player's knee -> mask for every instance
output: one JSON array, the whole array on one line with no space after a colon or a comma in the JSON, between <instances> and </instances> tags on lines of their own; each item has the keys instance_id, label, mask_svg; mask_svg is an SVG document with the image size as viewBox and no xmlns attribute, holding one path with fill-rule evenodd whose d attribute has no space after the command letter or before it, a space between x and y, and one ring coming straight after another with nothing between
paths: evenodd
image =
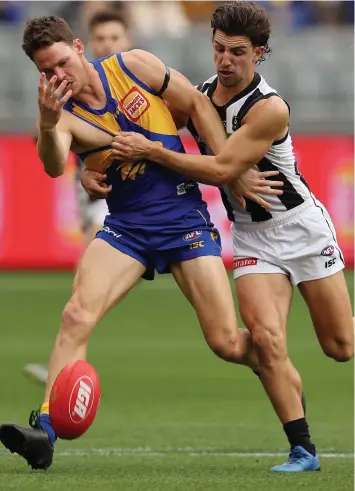
<instances>
[{"instance_id":1,"label":"player's knee","mask_svg":"<svg viewBox=\"0 0 355 491\"><path fill-rule=\"evenodd\" d=\"M212 339L208 341L208 345L213 352L217 356L225 361L235 363L241 362L238 350L239 348L237 340L233 340L221 339L215 338L217 339Z\"/></svg>"},{"instance_id":2,"label":"player's knee","mask_svg":"<svg viewBox=\"0 0 355 491\"><path fill-rule=\"evenodd\" d=\"M330 341L326 343L322 346L325 355L339 362L346 362L350 360L354 357L354 345L353 341L341 338L335 338Z\"/></svg>"},{"instance_id":3,"label":"player's knee","mask_svg":"<svg viewBox=\"0 0 355 491\"><path fill-rule=\"evenodd\" d=\"M282 328L278 323L266 322L258 322L253 325L251 329L252 339L253 344L258 354L260 364L265 365L273 364L287 358L287 352L284 334Z\"/></svg>"},{"instance_id":4,"label":"player's knee","mask_svg":"<svg viewBox=\"0 0 355 491\"><path fill-rule=\"evenodd\" d=\"M79 344L87 341L97 321L96 317L92 312L88 311L75 295L68 303L64 309L62 316L61 329L60 328L59 342L64 343L75 343Z\"/></svg>"}]
</instances>

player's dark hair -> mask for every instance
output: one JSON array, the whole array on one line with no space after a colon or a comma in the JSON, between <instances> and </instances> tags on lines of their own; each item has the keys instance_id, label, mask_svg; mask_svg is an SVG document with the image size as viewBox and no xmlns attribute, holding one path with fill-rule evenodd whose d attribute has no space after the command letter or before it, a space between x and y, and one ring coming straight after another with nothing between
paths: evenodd
<instances>
[{"instance_id":1,"label":"player's dark hair","mask_svg":"<svg viewBox=\"0 0 355 491\"><path fill-rule=\"evenodd\" d=\"M124 27L126 29L128 28L126 20L121 14L114 11L106 10L108 11L100 11L93 15L89 22L89 32L91 32L96 26L109 22L116 22L121 23Z\"/></svg>"},{"instance_id":2,"label":"player's dark hair","mask_svg":"<svg viewBox=\"0 0 355 491\"><path fill-rule=\"evenodd\" d=\"M22 48L28 57L33 61L34 54L38 50L52 45L57 42L63 42L71 45L76 37L74 35L66 21L62 18L55 16L44 16L28 20L24 31Z\"/></svg>"},{"instance_id":3,"label":"player's dark hair","mask_svg":"<svg viewBox=\"0 0 355 491\"><path fill-rule=\"evenodd\" d=\"M254 47L264 46L264 52L259 61L265 61L265 55L272 53L268 43L271 32L270 20L267 12L261 7L250 1L232 1L219 6L213 13L211 19L211 26L213 30L213 37L217 29L230 36L244 36L248 38Z\"/></svg>"}]
</instances>

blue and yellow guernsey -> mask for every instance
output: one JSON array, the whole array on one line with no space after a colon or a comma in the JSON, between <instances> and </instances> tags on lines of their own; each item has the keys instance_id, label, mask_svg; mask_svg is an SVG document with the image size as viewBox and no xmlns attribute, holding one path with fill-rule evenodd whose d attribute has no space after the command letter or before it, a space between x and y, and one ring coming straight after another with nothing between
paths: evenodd
<instances>
[{"instance_id":1,"label":"blue and yellow guernsey","mask_svg":"<svg viewBox=\"0 0 355 491\"><path fill-rule=\"evenodd\" d=\"M120 220L141 224L153 224L171 221L204 204L197 183L188 181L182 176L148 160L126 162L114 159L110 145L88 151L79 155L87 168L107 174L107 183L112 185L112 191L107 201L111 215L119 215ZM171 115L166 105L158 93L139 80L125 65L120 54L115 54L92 62L98 72L106 94L107 101L104 108L96 110L72 98L65 104L64 109L100 130L112 135L117 134L120 130L141 133L150 140L158 142L168 149L184 153L184 149Z\"/></svg>"}]
</instances>

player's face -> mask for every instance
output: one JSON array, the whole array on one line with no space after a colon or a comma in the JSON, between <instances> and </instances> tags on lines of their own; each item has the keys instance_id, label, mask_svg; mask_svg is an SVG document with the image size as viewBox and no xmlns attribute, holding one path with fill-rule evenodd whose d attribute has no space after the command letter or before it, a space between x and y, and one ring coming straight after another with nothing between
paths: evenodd
<instances>
[{"instance_id":1,"label":"player's face","mask_svg":"<svg viewBox=\"0 0 355 491\"><path fill-rule=\"evenodd\" d=\"M92 30L90 34L89 45L92 52L95 58L100 58L117 52L126 51L131 49L131 42L125 27L121 22L115 21L109 21L104 23L96 25Z\"/></svg>"},{"instance_id":2,"label":"player's face","mask_svg":"<svg viewBox=\"0 0 355 491\"><path fill-rule=\"evenodd\" d=\"M57 76L56 86L58 86L65 79L68 83L63 93L64 95L67 90L71 89L74 96L79 93L86 81L86 72L83 66L83 60L84 48L82 42L76 38L71 46L63 42L58 42L48 47L42 48L35 52L34 57L34 61L39 71L45 73L48 81L53 75Z\"/></svg>"},{"instance_id":3,"label":"player's face","mask_svg":"<svg viewBox=\"0 0 355 491\"><path fill-rule=\"evenodd\" d=\"M213 38L214 59L219 80L222 85L226 87L233 87L238 85L244 79L251 76L254 71L256 62L263 53L263 47L254 47L246 36L229 36L217 29Z\"/></svg>"}]
</instances>

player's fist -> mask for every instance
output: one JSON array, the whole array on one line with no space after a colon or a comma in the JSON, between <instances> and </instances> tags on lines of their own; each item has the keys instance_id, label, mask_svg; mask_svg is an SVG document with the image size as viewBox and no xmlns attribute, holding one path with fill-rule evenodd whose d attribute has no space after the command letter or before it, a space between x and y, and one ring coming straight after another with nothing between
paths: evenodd
<instances>
[{"instance_id":1,"label":"player's fist","mask_svg":"<svg viewBox=\"0 0 355 491\"><path fill-rule=\"evenodd\" d=\"M152 142L145 137L141 134L132 132L121 132L115 136L111 145L112 149L112 153L116 159L128 160L132 160L132 161L144 158L149 158L151 147L156 144L156 142Z\"/></svg>"},{"instance_id":2,"label":"player's fist","mask_svg":"<svg viewBox=\"0 0 355 491\"><path fill-rule=\"evenodd\" d=\"M107 176L95 171L91 171L86 168L83 168L80 175L80 180L83 187L90 197L91 198L102 199L106 199L111 191L113 186L108 185L104 182Z\"/></svg>"},{"instance_id":3,"label":"player's fist","mask_svg":"<svg viewBox=\"0 0 355 491\"><path fill-rule=\"evenodd\" d=\"M46 85L46 77L44 73L41 73L38 88L38 100L40 117L39 124L41 129L49 130L54 128L59 121L61 116L62 108L73 92L70 90L63 94L67 84L66 80L62 81L60 85L56 88L57 77L53 76Z\"/></svg>"}]
</instances>

